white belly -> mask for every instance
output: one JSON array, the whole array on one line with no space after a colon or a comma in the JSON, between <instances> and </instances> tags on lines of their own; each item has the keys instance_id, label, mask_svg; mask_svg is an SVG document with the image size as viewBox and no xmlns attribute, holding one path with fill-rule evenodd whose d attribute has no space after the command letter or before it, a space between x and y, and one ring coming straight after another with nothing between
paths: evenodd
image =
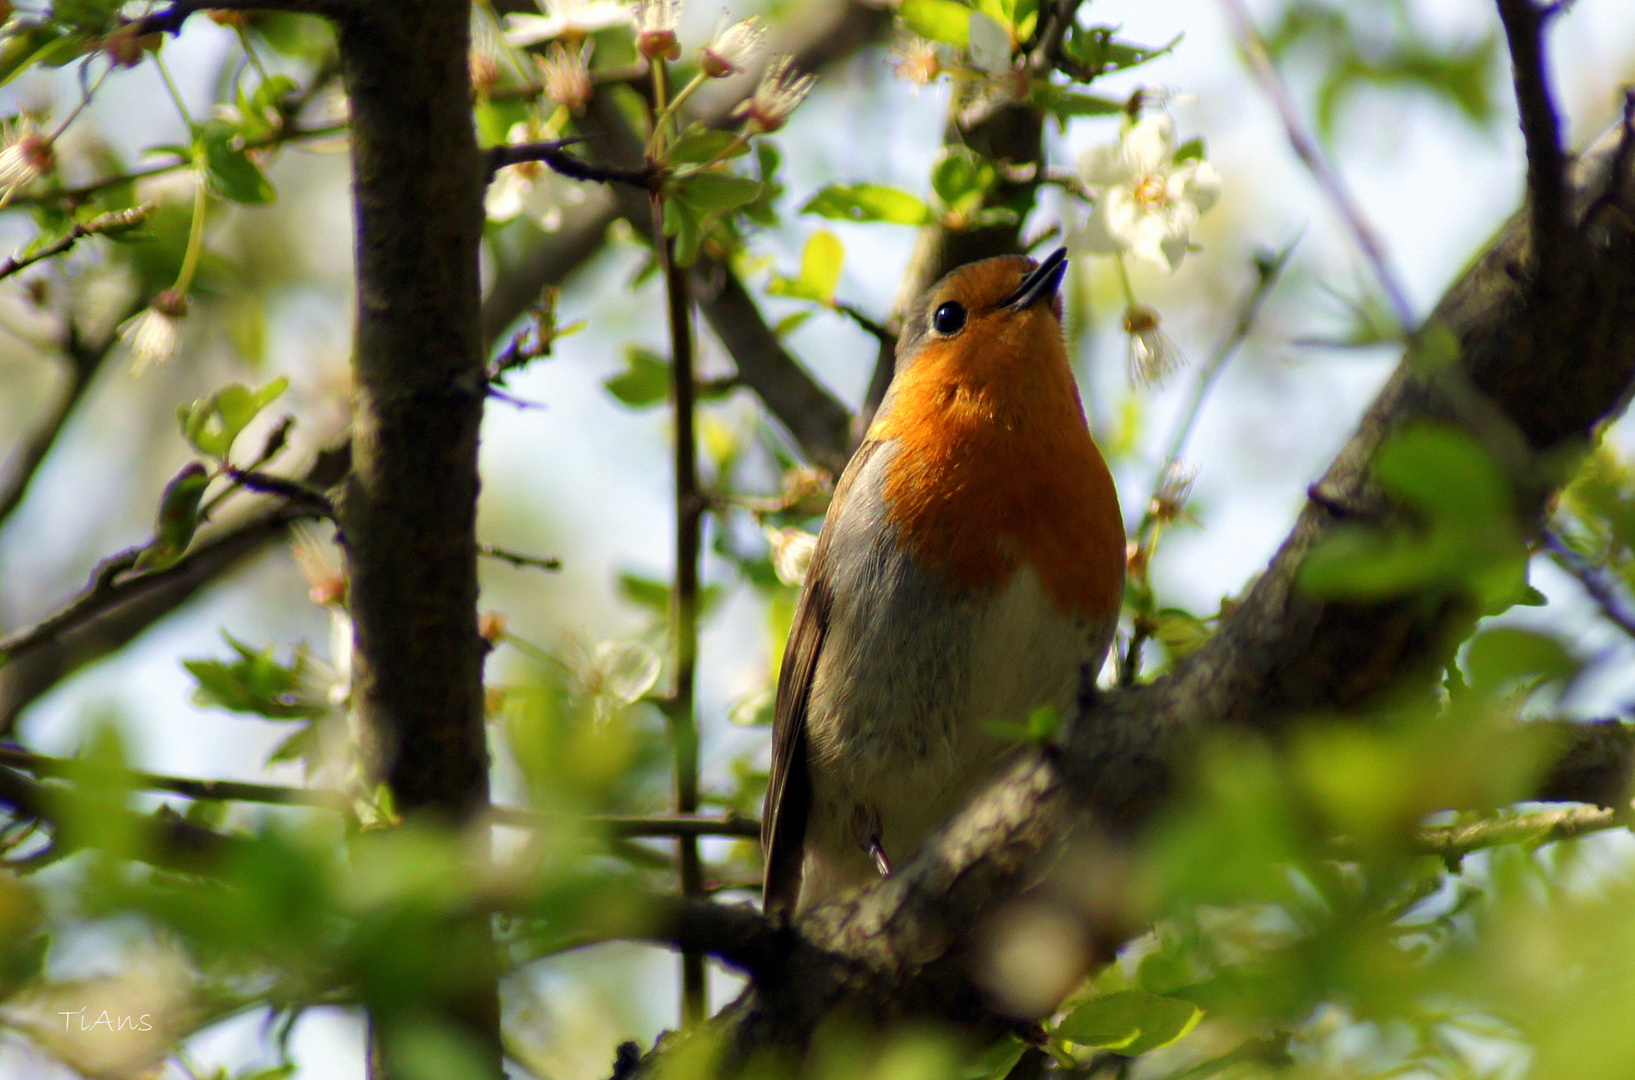
<instances>
[{"instance_id":1,"label":"white belly","mask_svg":"<svg viewBox=\"0 0 1635 1080\"><path fill-rule=\"evenodd\" d=\"M814 675L807 715L812 796L799 910L832 899L879 877L859 838L859 822L878 819L882 846L894 866L906 861L925 839L1021 749L1019 742L989 732L990 722L1019 723L1041 705L1054 705L1065 719L1071 713L1086 664L1097 670L1112 628L1057 613L1031 568L1021 567L998 594L953 593L940 577L920 569L899 551L890 524L869 519L884 513L877 499L857 497L867 485L877 491L891 454L878 452L858 480L847 509L858 508L825 526L840 531L830 551L847 553L829 564L833 593L828 629Z\"/></svg>"}]
</instances>

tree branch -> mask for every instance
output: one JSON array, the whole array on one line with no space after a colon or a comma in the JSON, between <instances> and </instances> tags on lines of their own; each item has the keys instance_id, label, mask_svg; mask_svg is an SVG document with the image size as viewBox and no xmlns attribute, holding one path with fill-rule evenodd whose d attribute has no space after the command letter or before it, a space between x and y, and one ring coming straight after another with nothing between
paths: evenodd
<instances>
[{"instance_id":1,"label":"tree branch","mask_svg":"<svg viewBox=\"0 0 1635 1080\"><path fill-rule=\"evenodd\" d=\"M1572 234L1566 188L1566 158L1561 144L1560 123L1549 89L1546 67L1544 33L1548 23L1558 10L1554 5L1539 6L1532 0L1496 0L1511 56L1514 85L1527 156L1527 185L1538 274L1541 282L1550 282L1561 269Z\"/></svg>"},{"instance_id":2,"label":"tree branch","mask_svg":"<svg viewBox=\"0 0 1635 1080\"><path fill-rule=\"evenodd\" d=\"M568 153L564 147L584 141L581 137L533 143L498 145L485 150L490 181L499 169L524 162L542 162L558 173L575 180L627 184L645 191L653 191L661 178L659 171L651 167L621 168L586 162Z\"/></svg>"},{"instance_id":3,"label":"tree branch","mask_svg":"<svg viewBox=\"0 0 1635 1080\"><path fill-rule=\"evenodd\" d=\"M284 539L291 523L314 515L284 503L203 534L183 558L165 570L127 577L83 607L101 574L93 575L93 584L63 610L44 621L55 623L50 634L15 633L0 646L7 650L0 666L0 737L9 733L23 709L73 671L118 649L193 597L196 593L272 543ZM325 489L341 482L350 466L349 445L321 452L303 478L311 488ZM72 608L73 618L64 617Z\"/></svg>"},{"instance_id":4,"label":"tree branch","mask_svg":"<svg viewBox=\"0 0 1635 1080\"><path fill-rule=\"evenodd\" d=\"M138 36L167 32L177 34L186 20L197 12L213 9L240 11L278 11L340 17L356 12L362 6L366 6L367 0L179 0L166 8L135 20L131 34Z\"/></svg>"}]
</instances>

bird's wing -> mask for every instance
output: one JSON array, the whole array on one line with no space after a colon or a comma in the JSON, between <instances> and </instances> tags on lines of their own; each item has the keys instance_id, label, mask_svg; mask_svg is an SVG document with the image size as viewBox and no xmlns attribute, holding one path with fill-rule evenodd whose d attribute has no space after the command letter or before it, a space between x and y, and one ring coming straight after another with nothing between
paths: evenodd
<instances>
[{"instance_id":1,"label":"bird's wing","mask_svg":"<svg viewBox=\"0 0 1635 1080\"><path fill-rule=\"evenodd\" d=\"M805 836L812 797L808 760L807 712L814 678L828 629L832 602L828 549L833 531L826 522L815 549L793 619L781 669L774 712L772 763L762 822L762 842L764 859L763 910L792 917L800 890ZM880 444L867 440L857 450L840 480L831 503L830 520L844 508L853 481Z\"/></svg>"}]
</instances>

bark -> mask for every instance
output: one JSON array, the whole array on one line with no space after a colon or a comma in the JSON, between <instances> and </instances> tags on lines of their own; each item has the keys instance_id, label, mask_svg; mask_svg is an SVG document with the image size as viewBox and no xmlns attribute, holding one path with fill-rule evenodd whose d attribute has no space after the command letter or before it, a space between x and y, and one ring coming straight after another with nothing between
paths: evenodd
<instances>
[{"instance_id":1,"label":"bark","mask_svg":"<svg viewBox=\"0 0 1635 1080\"><path fill-rule=\"evenodd\" d=\"M354 708L378 746L379 771L403 817L457 826L471 819L488 804L488 758L484 726L482 678L484 646L477 629L476 511L478 434L486 391L481 331L478 260L486 170L472 123L468 61L469 4L463 0L403 0L370 6L336 21L351 118L357 297L354 366L353 468L340 503L354 627ZM500 1075L498 1000L491 956L478 956L443 1000L416 1005L465 1032L493 1075ZM372 1015L375 1075L397 1075L392 1040L405 1018L379 1007ZM492 945L485 916L449 928L455 938Z\"/></svg>"}]
</instances>

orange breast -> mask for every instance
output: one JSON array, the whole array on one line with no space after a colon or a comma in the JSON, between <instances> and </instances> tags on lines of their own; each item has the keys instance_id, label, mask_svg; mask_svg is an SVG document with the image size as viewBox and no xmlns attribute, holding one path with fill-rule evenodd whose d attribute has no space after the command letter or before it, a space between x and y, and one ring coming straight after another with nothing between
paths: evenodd
<instances>
[{"instance_id":1,"label":"orange breast","mask_svg":"<svg viewBox=\"0 0 1635 1080\"><path fill-rule=\"evenodd\" d=\"M1034 319L989 315L956 339L930 342L898 376L884 412L870 430L871 437L898 441L885 489L888 514L917 558L958 585L981 593L1004 589L1019 566L1031 566L1058 612L1085 617L1107 616L1121 604L1124 561L1124 532L1115 489L1105 463L1090 437L1055 318L1042 308Z\"/></svg>"}]
</instances>

